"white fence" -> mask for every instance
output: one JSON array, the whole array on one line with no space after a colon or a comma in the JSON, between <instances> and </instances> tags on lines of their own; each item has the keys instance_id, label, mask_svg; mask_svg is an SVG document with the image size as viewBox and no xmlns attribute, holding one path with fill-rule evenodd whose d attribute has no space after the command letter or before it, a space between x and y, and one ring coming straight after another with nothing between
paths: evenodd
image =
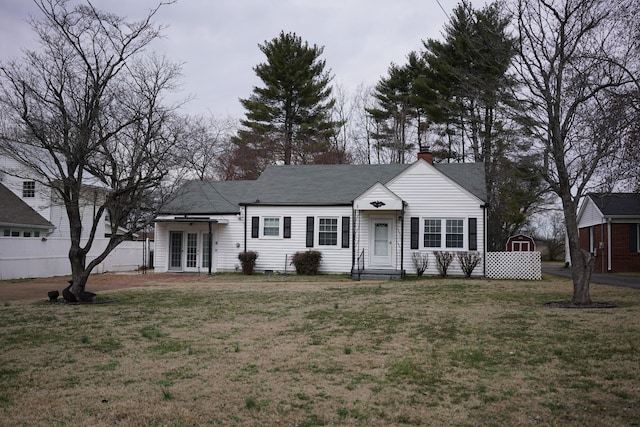
<instances>
[{"instance_id":1,"label":"white fence","mask_svg":"<svg viewBox=\"0 0 640 427\"><path fill-rule=\"evenodd\" d=\"M530 252L490 252L486 253L486 277L494 279L542 280L541 252L537 251Z\"/></svg>"},{"instance_id":2,"label":"white fence","mask_svg":"<svg viewBox=\"0 0 640 427\"><path fill-rule=\"evenodd\" d=\"M70 275L71 273L68 255L70 243L68 238L50 238L45 240L33 238L0 237L0 280ZM125 241L113 250L102 263L94 269L92 273L101 273L109 271L126 271L135 270L145 265L149 266L149 262L153 248L153 243L145 245L143 241ZM87 263L95 258L106 246L108 239L97 239L87 257Z\"/></svg>"}]
</instances>

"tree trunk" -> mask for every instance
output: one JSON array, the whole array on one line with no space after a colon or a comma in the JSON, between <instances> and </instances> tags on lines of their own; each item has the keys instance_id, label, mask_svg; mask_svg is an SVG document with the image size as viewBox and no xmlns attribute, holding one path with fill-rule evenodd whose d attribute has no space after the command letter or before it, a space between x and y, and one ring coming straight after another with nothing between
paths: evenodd
<instances>
[{"instance_id":1,"label":"tree trunk","mask_svg":"<svg viewBox=\"0 0 640 427\"><path fill-rule=\"evenodd\" d=\"M563 204L568 243L568 248L570 255L572 272L573 290L572 303L575 305L587 305L591 304L590 289L590 280L591 274L595 265L595 259L589 252L585 251L580 248L579 233L577 222L577 210L573 200L567 200L571 197L563 197Z\"/></svg>"},{"instance_id":2,"label":"tree trunk","mask_svg":"<svg viewBox=\"0 0 640 427\"><path fill-rule=\"evenodd\" d=\"M67 194L73 194L65 203L68 218L70 227L70 239L71 243L68 255L70 262L72 277L72 282L69 290L75 296L77 300L80 300L80 294L84 292L86 283L88 278L88 272L86 272L86 249L81 247L82 219L80 212L79 198L80 198L78 191L67 190Z\"/></svg>"},{"instance_id":3,"label":"tree trunk","mask_svg":"<svg viewBox=\"0 0 640 427\"><path fill-rule=\"evenodd\" d=\"M574 285L572 301L573 305L586 305L591 304L592 301L590 295L590 278L595 265L596 258L587 251L581 249L579 252L579 256L582 260L579 266L572 267L572 273Z\"/></svg>"},{"instance_id":4,"label":"tree trunk","mask_svg":"<svg viewBox=\"0 0 640 427\"><path fill-rule=\"evenodd\" d=\"M79 300L81 299L81 293L85 291L86 283L88 279L88 273L85 267L85 256L78 254L76 256L72 256L70 252L70 256L69 256L72 269L72 283L70 289L71 293Z\"/></svg>"}]
</instances>

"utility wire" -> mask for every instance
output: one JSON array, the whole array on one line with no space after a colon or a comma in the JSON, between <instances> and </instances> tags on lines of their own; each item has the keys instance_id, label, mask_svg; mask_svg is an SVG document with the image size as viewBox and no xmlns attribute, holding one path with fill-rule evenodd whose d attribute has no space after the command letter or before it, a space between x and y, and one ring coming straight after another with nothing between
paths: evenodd
<instances>
[{"instance_id":1,"label":"utility wire","mask_svg":"<svg viewBox=\"0 0 640 427\"><path fill-rule=\"evenodd\" d=\"M440 0L436 0L436 2L439 6L440 8L444 13L448 20L449 19L450 21L450 17L449 15L440 2Z\"/></svg>"}]
</instances>

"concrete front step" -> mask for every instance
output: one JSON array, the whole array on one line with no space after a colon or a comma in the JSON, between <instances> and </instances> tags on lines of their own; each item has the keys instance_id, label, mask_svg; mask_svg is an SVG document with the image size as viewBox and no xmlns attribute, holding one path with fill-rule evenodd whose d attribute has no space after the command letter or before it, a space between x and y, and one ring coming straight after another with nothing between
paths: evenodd
<instances>
[{"instance_id":1,"label":"concrete front step","mask_svg":"<svg viewBox=\"0 0 640 427\"><path fill-rule=\"evenodd\" d=\"M385 280L402 279L402 273L400 270L384 269L365 269L360 272L360 274L356 271L353 272L351 276L353 280Z\"/></svg>"}]
</instances>

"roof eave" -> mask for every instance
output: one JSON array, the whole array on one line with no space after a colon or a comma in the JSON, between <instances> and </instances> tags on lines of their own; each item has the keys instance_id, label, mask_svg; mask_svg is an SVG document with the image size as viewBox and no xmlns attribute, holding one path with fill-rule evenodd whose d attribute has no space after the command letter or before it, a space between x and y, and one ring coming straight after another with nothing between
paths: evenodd
<instances>
[{"instance_id":1,"label":"roof eave","mask_svg":"<svg viewBox=\"0 0 640 427\"><path fill-rule=\"evenodd\" d=\"M322 206L320 207L343 206L352 206L353 202L349 201L350 202L326 203L315 203L303 202L299 203L289 202L282 202L278 203L276 202L245 202L238 204L241 206L255 206L278 207L288 206L303 207L307 206L312 207Z\"/></svg>"}]
</instances>

